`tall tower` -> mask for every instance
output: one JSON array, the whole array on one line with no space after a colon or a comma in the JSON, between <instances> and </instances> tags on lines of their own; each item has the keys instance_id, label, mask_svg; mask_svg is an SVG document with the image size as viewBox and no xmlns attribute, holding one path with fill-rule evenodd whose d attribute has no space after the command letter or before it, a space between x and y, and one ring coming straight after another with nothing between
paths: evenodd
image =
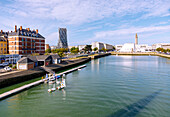
<instances>
[{"instance_id":1,"label":"tall tower","mask_svg":"<svg viewBox=\"0 0 170 117\"><path fill-rule=\"evenodd\" d=\"M138 37L136 32L135 41L135 45L138 45Z\"/></svg>"},{"instance_id":2,"label":"tall tower","mask_svg":"<svg viewBox=\"0 0 170 117\"><path fill-rule=\"evenodd\" d=\"M59 37L58 44L58 48L68 48L67 37L67 29L65 28L59 28Z\"/></svg>"}]
</instances>

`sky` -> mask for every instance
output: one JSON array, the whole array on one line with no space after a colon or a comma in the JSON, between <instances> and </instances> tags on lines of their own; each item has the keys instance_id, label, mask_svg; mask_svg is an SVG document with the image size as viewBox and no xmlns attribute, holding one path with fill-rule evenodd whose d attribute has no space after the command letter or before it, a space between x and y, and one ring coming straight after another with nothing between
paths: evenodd
<instances>
[{"instance_id":1,"label":"sky","mask_svg":"<svg viewBox=\"0 0 170 117\"><path fill-rule=\"evenodd\" d=\"M13 31L16 24L18 27L23 26L23 28L38 29L40 34L46 38L46 43L53 45L57 45L58 39L58 28L67 28L67 35L68 43L70 46L90 44L95 41L97 41L114 45L122 44L127 43L135 43L135 34L138 33L138 40L139 44L147 44L151 45L157 43L170 43L170 0L0 0L0 30L7 31Z\"/></svg>"}]
</instances>

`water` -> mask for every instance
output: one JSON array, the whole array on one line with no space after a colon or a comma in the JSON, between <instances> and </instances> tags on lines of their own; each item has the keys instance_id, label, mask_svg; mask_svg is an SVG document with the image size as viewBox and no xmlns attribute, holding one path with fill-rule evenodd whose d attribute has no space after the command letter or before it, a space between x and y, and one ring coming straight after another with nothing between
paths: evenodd
<instances>
[{"instance_id":1,"label":"water","mask_svg":"<svg viewBox=\"0 0 170 117\"><path fill-rule=\"evenodd\" d=\"M58 116L65 117L127 117L169 117L170 115L170 59L163 58L154 56L109 56L94 60L86 64L88 66L80 71L76 71L71 73L66 76L67 88L61 91L56 91L52 93L48 93L47 91L50 86L46 84L39 85L13 96L1 101L0 104L0 117L39 117L54 117Z\"/></svg>"}]
</instances>

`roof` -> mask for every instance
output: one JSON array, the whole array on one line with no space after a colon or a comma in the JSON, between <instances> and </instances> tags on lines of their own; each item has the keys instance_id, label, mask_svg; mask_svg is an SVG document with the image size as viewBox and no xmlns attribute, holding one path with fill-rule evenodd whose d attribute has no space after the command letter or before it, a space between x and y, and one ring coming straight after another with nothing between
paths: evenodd
<instances>
[{"instance_id":1,"label":"roof","mask_svg":"<svg viewBox=\"0 0 170 117\"><path fill-rule=\"evenodd\" d=\"M0 36L4 36L7 37L8 35L8 33L6 32L0 32Z\"/></svg>"},{"instance_id":2,"label":"roof","mask_svg":"<svg viewBox=\"0 0 170 117\"><path fill-rule=\"evenodd\" d=\"M38 61L36 57L37 56L28 56L28 58L35 62L37 62Z\"/></svg>"},{"instance_id":3,"label":"roof","mask_svg":"<svg viewBox=\"0 0 170 117\"><path fill-rule=\"evenodd\" d=\"M57 54L53 55L50 56L54 59L57 59L61 57Z\"/></svg>"},{"instance_id":4,"label":"roof","mask_svg":"<svg viewBox=\"0 0 170 117\"><path fill-rule=\"evenodd\" d=\"M49 55L38 55L40 56L36 56L36 58L38 61L42 61L46 60L51 56Z\"/></svg>"},{"instance_id":5,"label":"roof","mask_svg":"<svg viewBox=\"0 0 170 117\"><path fill-rule=\"evenodd\" d=\"M25 57L21 58L19 61L18 59L18 63L28 63L35 62L33 61L27 57Z\"/></svg>"},{"instance_id":6,"label":"roof","mask_svg":"<svg viewBox=\"0 0 170 117\"><path fill-rule=\"evenodd\" d=\"M0 37L0 41L2 41L6 42L7 41L6 38L2 37Z\"/></svg>"},{"instance_id":7,"label":"roof","mask_svg":"<svg viewBox=\"0 0 170 117\"><path fill-rule=\"evenodd\" d=\"M16 32L11 32L7 35L10 36L27 36L31 37L44 38L45 39L41 34L37 33L35 32L37 31L33 31L29 30L29 31L26 29L24 29L20 30L20 27L19 29L18 28Z\"/></svg>"}]
</instances>

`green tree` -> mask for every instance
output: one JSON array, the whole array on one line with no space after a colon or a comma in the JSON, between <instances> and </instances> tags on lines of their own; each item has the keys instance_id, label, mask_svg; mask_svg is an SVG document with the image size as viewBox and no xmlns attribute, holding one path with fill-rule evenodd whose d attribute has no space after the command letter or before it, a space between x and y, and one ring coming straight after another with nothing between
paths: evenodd
<instances>
[{"instance_id":1,"label":"green tree","mask_svg":"<svg viewBox=\"0 0 170 117\"><path fill-rule=\"evenodd\" d=\"M92 51L91 45L86 45L84 49L86 51Z\"/></svg>"},{"instance_id":2,"label":"green tree","mask_svg":"<svg viewBox=\"0 0 170 117\"><path fill-rule=\"evenodd\" d=\"M115 46L113 46L113 50L115 50Z\"/></svg>"},{"instance_id":3,"label":"green tree","mask_svg":"<svg viewBox=\"0 0 170 117\"><path fill-rule=\"evenodd\" d=\"M96 46L93 50L93 51L97 51L98 49Z\"/></svg>"},{"instance_id":4,"label":"green tree","mask_svg":"<svg viewBox=\"0 0 170 117\"><path fill-rule=\"evenodd\" d=\"M45 53L51 53L51 49L47 49L46 48Z\"/></svg>"},{"instance_id":5,"label":"green tree","mask_svg":"<svg viewBox=\"0 0 170 117\"><path fill-rule=\"evenodd\" d=\"M58 54L60 57L64 57L65 56L63 52L58 52Z\"/></svg>"},{"instance_id":6,"label":"green tree","mask_svg":"<svg viewBox=\"0 0 170 117\"><path fill-rule=\"evenodd\" d=\"M71 53L75 53L74 54L79 52L79 48L72 47L70 51Z\"/></svg>"},{"instance_id":7,"label":"green tree","mask_svg":"<svg viewBox=\"0 0 170 117\"><path fill-rule=\"evenodd\" d=\"M163 52L165 50L162 48L157 48L156 51L160 51Z\"/></svg>"},{"instance_id":8,"label":"green tree","mask_svg":"<svg viewBox=\"0 0 170 117\"><path fill-rule=\"evenodd\" d=\"M101 50L105 52L107 50L103 47Z\"/></svg>"}]
</instances>

